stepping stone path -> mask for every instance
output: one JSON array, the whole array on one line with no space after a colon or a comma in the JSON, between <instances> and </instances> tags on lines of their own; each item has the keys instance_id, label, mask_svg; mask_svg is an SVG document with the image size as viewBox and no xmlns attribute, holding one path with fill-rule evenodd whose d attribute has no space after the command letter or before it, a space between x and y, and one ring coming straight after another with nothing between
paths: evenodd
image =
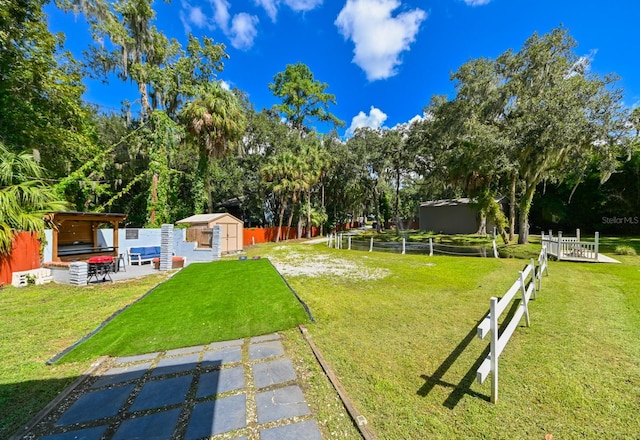
<instances>
[{"instance_id":1,"label":"stepping stone path","mask_svg":"<svg viewBox=\"0 0 640 440\"><path fill-rule=\"evenodd\" d=\"M82 439L89 440L110 439L117 440L150 438L157 439L186 439L219 438L243 440L286 440L291 439L322 440L322 435L306 401L291 360L286 356L279 334L273 334L254 338L237 340L144 355L111 359L55 406L28 432L24 433L23 439L61 440Z\"/></svg>"}]
</instances>

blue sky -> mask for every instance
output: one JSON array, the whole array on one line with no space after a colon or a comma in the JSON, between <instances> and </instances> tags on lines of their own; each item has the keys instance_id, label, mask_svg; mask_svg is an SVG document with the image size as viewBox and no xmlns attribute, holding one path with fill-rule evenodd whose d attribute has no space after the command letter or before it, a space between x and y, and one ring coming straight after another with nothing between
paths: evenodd
<instances>
[{"instance_id":1,"label":"blue sky","mask_svg":"<svg viewBox=\"0 0 640 440\"><path fill-rule=\"evenodd\" d=\"M562 24L578 43L576 54L591 58L591 71L601 75L615 73L622 78L618 83L624 90L624 103L630 107L640 106L640 74L637 67L640 56L640 38L637 31L640 21L640 4L635 0L434 0L418 1L382 0L175 0L170 4L156 0L157 25L168 37L177 39L185 45L188 31L199 37L205 35L226 45L230 58L219 78L231 86L244 90L257 109L268 108L278 101L267 88L275 74L285 69L286 65L301 62L309 66L316 79L329 85L327 91L336 95L337 104L329 109L347 124L339 133L346 137L357 126L392 127L420 115L434 94L453 95L454 87L449 75L468 60L480 57L494 58L510 48L518 50L527 38L536 31L541 35ZM83 18L63 13L48 5L50 30L67 34L67 47L78 57L90 42L88 28ZM136 88L112 78L109 85L87 80L86 100L109 110L118 110L123 99L136 100Z\"/></svg>"}]
</instances>

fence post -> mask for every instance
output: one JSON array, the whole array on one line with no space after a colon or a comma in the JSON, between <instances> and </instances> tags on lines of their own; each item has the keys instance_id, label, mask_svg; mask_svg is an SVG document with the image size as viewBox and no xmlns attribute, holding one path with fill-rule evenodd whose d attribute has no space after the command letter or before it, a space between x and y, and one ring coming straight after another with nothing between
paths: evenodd
<instances>
[{"instance_id":1,"label":"fence post","mask_svg":"<svg viewBox=\"0 0 640 440\"><path fill-rule=\"evenodd\" d=\"M495 404L498 398L498 357L497 353L498 345L498 329L497 306L498 300L495 296L490 299L490 330L491 334L490 347L490 364L492 376L491 383L491 402Z\"/></svg>"},{"instance_id":2,"label":"fence post","mask_svg":"<svg viewBox=\"0 0 640 440\"><path fill-rule=\"evenodd\" d=\"M499 257L497 249L497 247L496 242L495 237L492 242L494 257L494 258L498 258Z\"/></svg>"},{"instance_id":3,"label":"fence post","mask_svg":"<svg viewBox=\"0 0 640 440\"><path fill-rule=\"evenodd\" d=\"M251 237L252 245L255 245L255 236L253 236Z\"/></svg>"},{"instance_id":4,"label":"fence post","mask_svg":"<svg viewBox=\"0 0 640 440\"><path fill-rule=\"evenodd\" d=\"M579 239L581 238L580 235L580 230L578 227L576 230L576 237L578 242L582 240Z\"/></svg>"},{"instance_id":5,"label":"fence post","mask_svg":"<svg viewBox=\"0 0 640 440\"><path fill-rule=\"evenodd\" d=\"M351 249L352 236L349 236L348 239L348 250L352 250Z\"/></svg>"},{"instance_id":6,"label":"fence post","mask_svg":"<svg viewBox=\"0 0 640 440\"><path fill-rule=\"evenodd\" d=\"M406 249L406 240L403 236L402 243L402 253L404 256Z\"/></svg>"},{"instance_id":7,"label":"fence post","mask_svg":"<svg viewBox=\"0 0 640 440\"><path fill-rule=\"evenodd\" d=\"M370 240L370 247L369 252L372 252L373 248L373 235Z\"/></svg>"},{"instance_id":8,"label":"fence post","mask_svg":"<svg viewBox=\"0 0 640 440\"><path fill-rule=\"evenodd\" d=\"M562 231L558 231L557 248L557 260L560 261L562 257L562 251L563 253L562 244Z\"/></svg>"},{"instance_id":9,"label":"fence post","mask_svg":"<svg viewBox=\"0 0 640 440\"><path fill-rule=\"evenodd\" d=\"M430 251L429 256L433 256L433 242L431 236L429 239L429 243Z\"/></svg>"},{"instance_id":10,"label":"fence post","mask_svg":"<svg viewBox=\"0 0 640 440\"><path fill-rule=\"evenodd\" d=\"M599 246L599 232L595 232L595 247L594 249L595 253L595 257L596 261L598 260Z\"/></svg>"}]
</instances>

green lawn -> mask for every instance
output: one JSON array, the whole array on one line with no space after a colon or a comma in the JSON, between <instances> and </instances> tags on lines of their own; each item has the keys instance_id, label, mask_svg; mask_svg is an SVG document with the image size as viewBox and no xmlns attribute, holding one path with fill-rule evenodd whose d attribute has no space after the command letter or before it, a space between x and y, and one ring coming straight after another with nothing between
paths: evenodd
<instances>
[{"instance_id":1,"label":"green lawn","mask_svg":"<svg viewBox=\"0 0 640 440\"><path fill-rule=\"evenodd\" d=\"M478 340L475 328L488 310L490 296L501 296L514 281L526 261L514 259L492 259L420 256L328 249L325 245L265 246L251 251L270 257L282 265L313 261L323 264L330 261L366 276L287 276L288 281L310 307L318 322L309 331L378 437L386 439L427 438L431 439L470 438L513 439L543 438L548 432L556 438L637 438L640 427L637 410L640 406L640 316L640 257L619 257L623 264L588 264L552 262L538 299L530 304L531 328L519 327L500 358L500 399L497 405L489 404L490 384L477 385L474 373L487 352L488 340Z\"/></svg>"},{"instance_id":2,"label":"green lawn","mask_svg":"<svg viewBox=\"0 0 640 440\"><path fill-rule=\"evenodd\" d=\"M304 309L281 277L267 259L241 261L235 260L192 264L154 289L151 293L119 315L96 334L78 346L62 358L60 362L72 362L95 358L102 355L123 356L191 346L258 335L291 328L310 321Z\"/></svg>"},{"instance_id":3,"label":"green lawn","mask_svg":"<svg viewBox=\"0 0 640 440\"><path fill-rule=\"evenodd\" d=\"M104 319L141 296L164 279L164 275L153 275L142 279L128 281L124 283L107 283L82 287L58 284L51 284L21 288L5 287L0 290L0 439L8 438L45 406L59 393L88 368L91 361L47 366L46 361L97 327Z\"/></svg>"},{"instance_id":4,"label":"green lawn","mask_svg":"<svg viewBox=\"0 0 640 440\"><path fill-rule=\"evenodd\" d=\"M488 342L475 338L475 327L487 311L489 297L504 294L524 264L524 260L408 255L328 249L326 245L270 244L250 248L247 254L270 257L287 272L287 280L312 310L317 322L306 327L377 436L382 439L441 438L542 439L547 432L558 438L637 438L640 427L636 412L640 404L640 299L637 284L640 277L640 256L616 256L623 264L587 264L552 262L538 299L530 304L531 328L519 327L500 358L500 399L497 405L489 404L490 385L474 383L475 370L486 353ZM274 299L267 283L252 283L250 275L268 261L233 261L213 263L212 268L229 267L223 271L208 270L206 275L188 273L191 265L120 316L130 321L126 328L108 329L121 319L114 320L88 345L72 355L86 361L45 365L45 361L86 334L114 312L137 299L163 279L160 275L122 283L78 287L53 285L0 289L0 438L7 438L85 370L98 354L155 350L159 342L166 348L203 343L188 339L196 332L225 339L239 336L220 334L210 322L221 318L210 310L238 307L242 316L263 318ZM300 377L308 383L305 394L327 438L342 439L357 438L296 329L281 332ZM224 282L241 291L257 292L268 299L253 308L247 301L227 295L216 300L202 291L218 291ZM188 319L170 318L169 325L185 324L171 331L147 329L168 314L188 314ZM114 338L108 335L127 331L143 336ZM626 240L611 240L610 249ZM226 281L211 278L227 273ZM138 319L147 320L143 326L135 325Z\"/></svg>"}]
</instances>

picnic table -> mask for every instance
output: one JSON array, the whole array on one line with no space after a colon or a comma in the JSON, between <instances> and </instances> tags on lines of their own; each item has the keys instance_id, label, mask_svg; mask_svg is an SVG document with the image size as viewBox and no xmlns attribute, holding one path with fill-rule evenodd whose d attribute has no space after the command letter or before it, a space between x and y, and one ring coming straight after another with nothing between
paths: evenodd
<instances>
[{"instance_id":1,"label":"picnic table","mask_svg":"<svg viewBox=\"0 0 640 440\"><path fill-rule=\"evenodd\" d=\"M107 278L111 281L113 281L110 275L114 265L114 258L111 256L95 256L97 257L92 257L87 260L88 268L88 275L87 282L91 281L95 276L96 282L105 282Z\"/></svg>"}]
</instances>

